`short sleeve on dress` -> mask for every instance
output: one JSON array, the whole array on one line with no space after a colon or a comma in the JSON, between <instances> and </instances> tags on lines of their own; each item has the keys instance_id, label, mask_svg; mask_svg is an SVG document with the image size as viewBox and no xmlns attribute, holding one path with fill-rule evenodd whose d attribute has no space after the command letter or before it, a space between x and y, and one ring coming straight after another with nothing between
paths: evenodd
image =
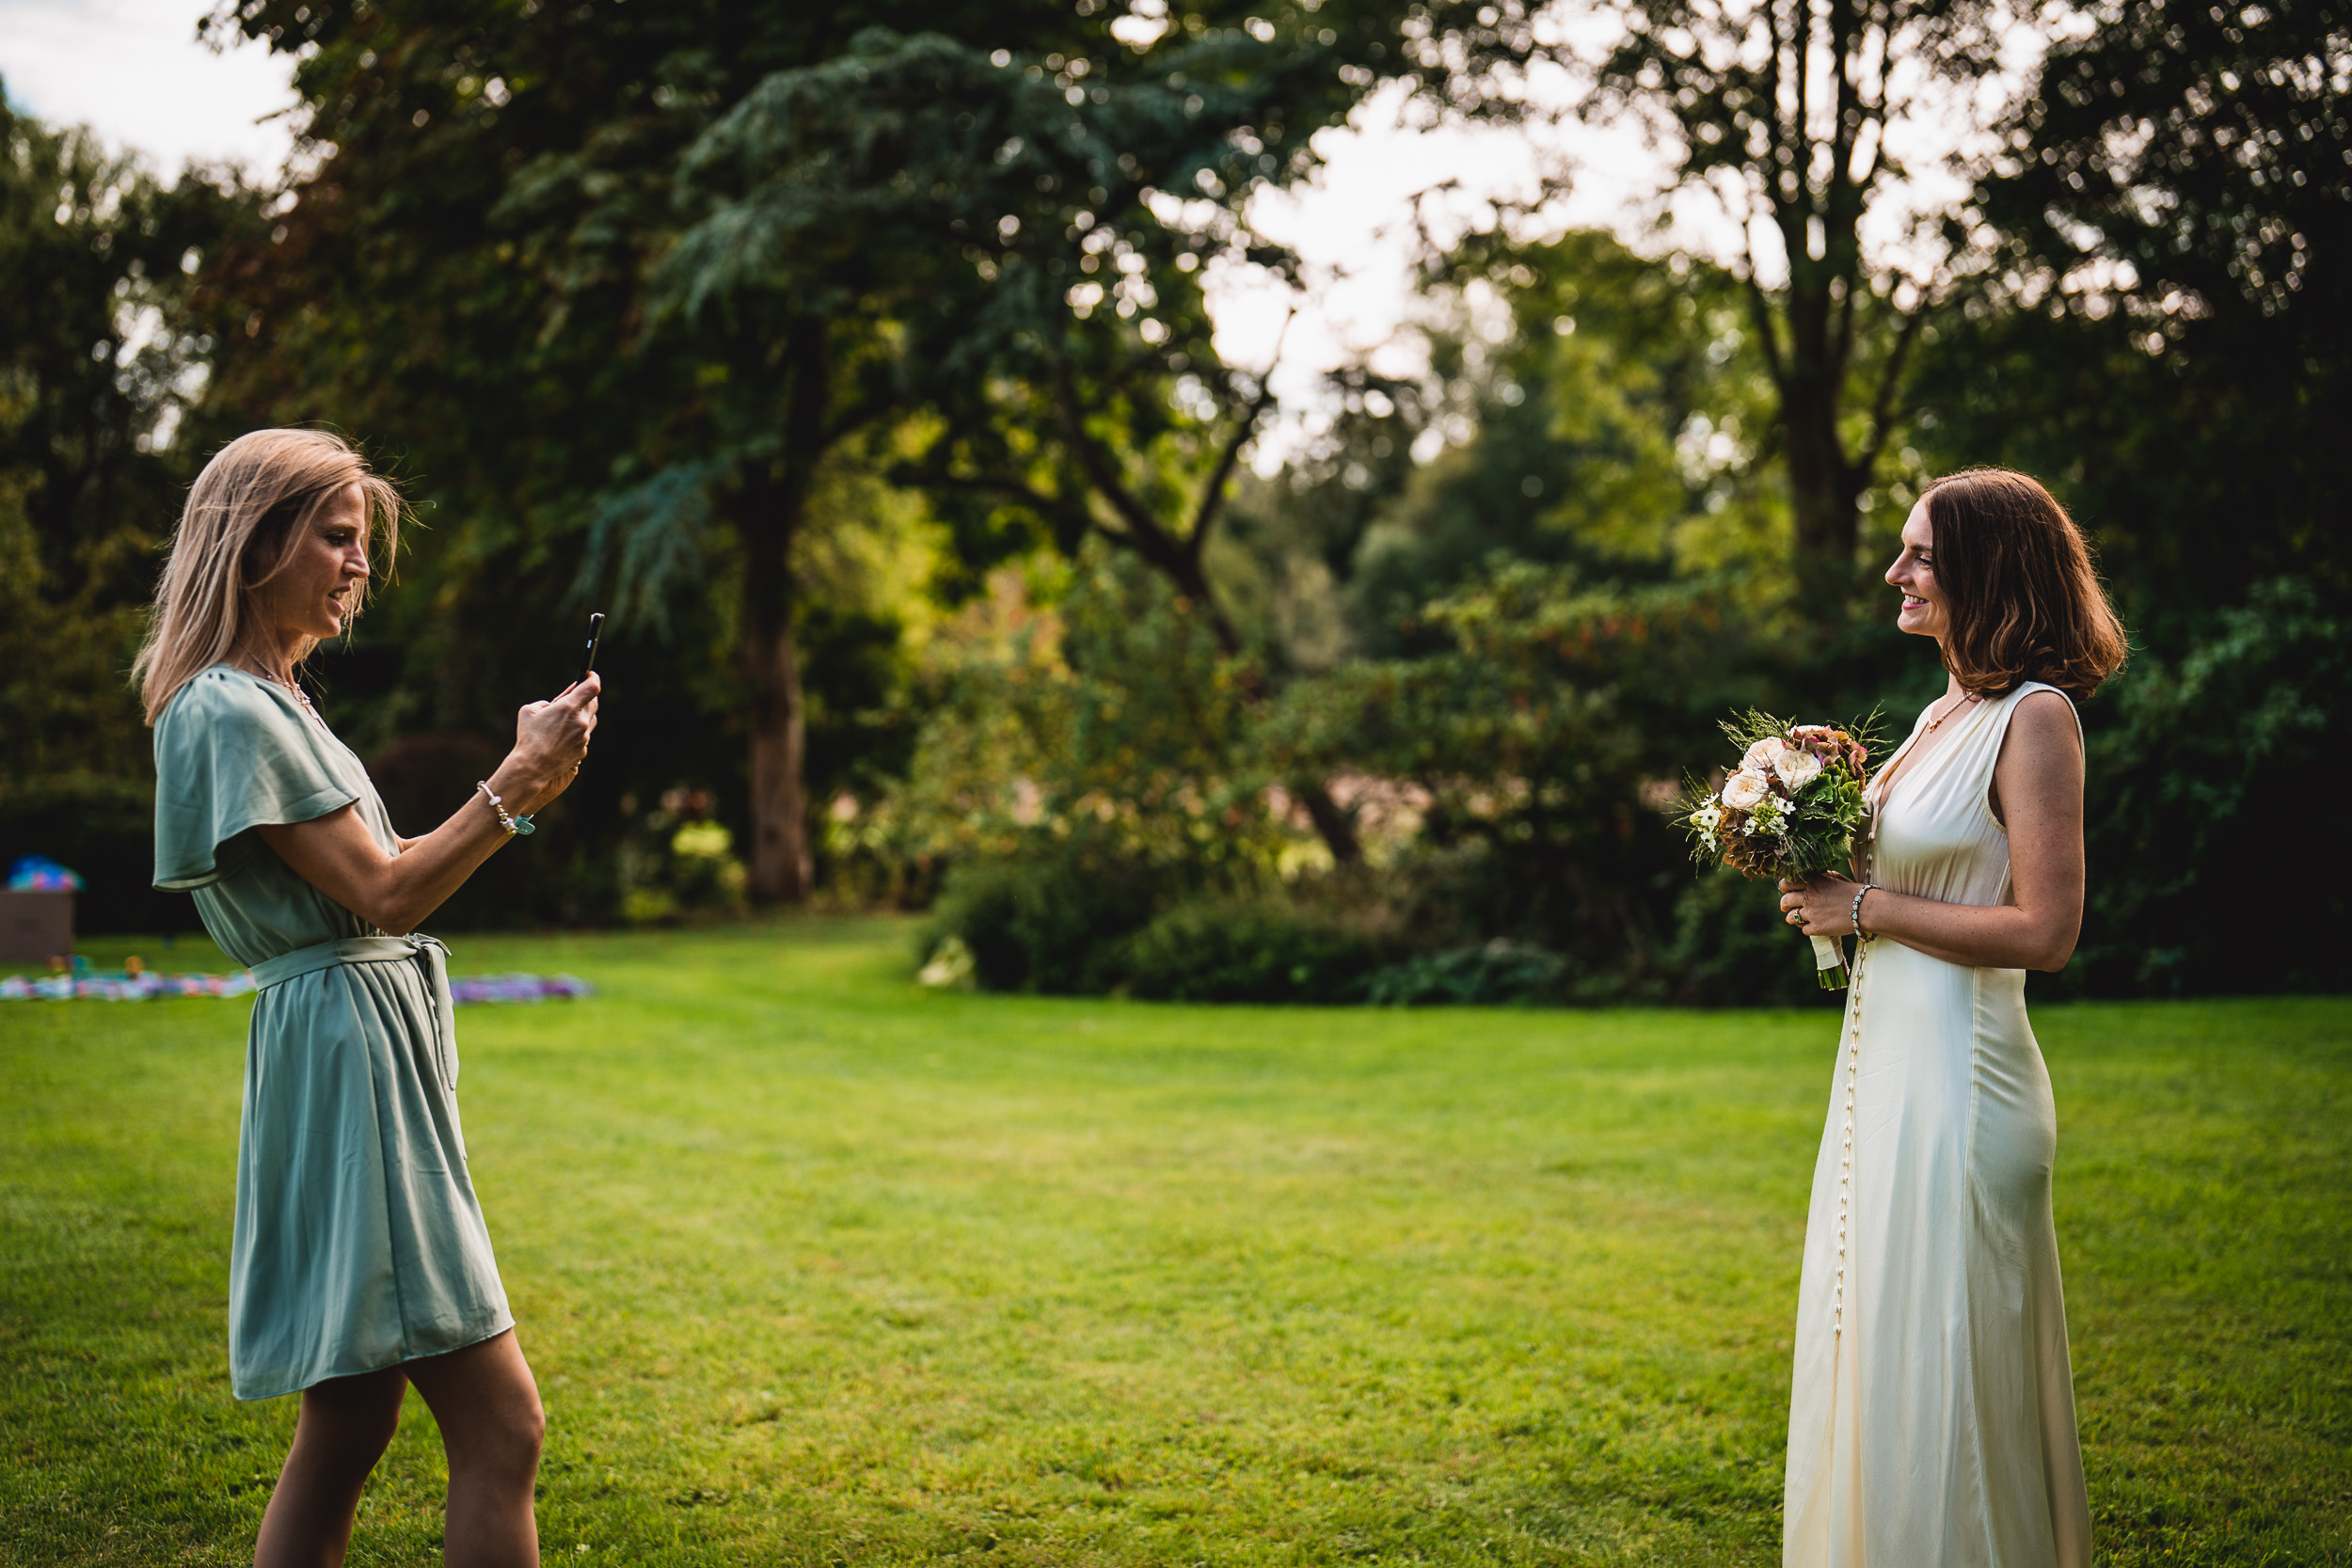
<instances>
[{"instance_id":1,"label":"short sleeve on dress","mask_svg":"<svg viewBox=\"0 0 2352 1568\"><path fill-rule=\"evenodd\" d=\"M154 886L172 891L208 886L238 869L255 847L248 832L257 825L307 822L351 803L360 797L337 769L327 736L286 699L243 673L217 665L196 675L175 694L154 729L157 779Z\"/></svg>"}]
</instances>

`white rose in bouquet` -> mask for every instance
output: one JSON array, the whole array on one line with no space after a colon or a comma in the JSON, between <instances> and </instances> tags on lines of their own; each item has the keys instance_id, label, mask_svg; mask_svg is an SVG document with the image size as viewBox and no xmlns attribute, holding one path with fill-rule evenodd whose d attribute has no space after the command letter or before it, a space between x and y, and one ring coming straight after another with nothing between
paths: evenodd
<instances>
[{"instance_id":1,"label":"white rose in bouquet","mask_svg":"<svg viewBox=\"0 0 2352 1568\"><path fill-rule=\"evenodd\" d=\"M1765 774L1752 768L1744 768L1725 782L1720 797L1726 807L1744 812L1753 811L1770 793L1770 784Z\"/></svg>"},{"instance_id":2,"label":"white rose in bouquet","mask_svg":"<svg viewBox=\"0 0 2352 1568\"><path fill-rule=\"evenodd\" d=\"M1821 773L1823 765L1819 757L1808 751L1791 748L1784 751L1773 759L1772 767L1783 784L1793 794L1814 781Z\"/></svg>"},{"instance_id":3,"label":"white rose in bouquet","mask_svg":"<svg viewBox=\"0 0 2352 1568\"><path fill-rule=\"evenodd\" d=\"M1772 765L1784 753L1790 750L1787 742L1778 736L1767 736L1752 743L1746 750L1742 759L1741 768L1743 771L1759 771Z\"/></svg>"}]
</instances>

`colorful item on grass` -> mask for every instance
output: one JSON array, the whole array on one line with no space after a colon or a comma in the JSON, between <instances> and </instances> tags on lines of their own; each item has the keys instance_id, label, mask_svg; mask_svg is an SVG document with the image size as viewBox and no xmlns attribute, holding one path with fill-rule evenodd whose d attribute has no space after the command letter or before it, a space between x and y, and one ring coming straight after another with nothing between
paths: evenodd
<instances>
[{"instance_id":1,"label":"colorful item on grass","mask_svg":"<svg viewBox=\"0 0 2352 1568\"><path fill-rule=\"evenodd\" d=\"M8 874L7 891L79 892L85 888L85 881L77 873L42 856L26 855L14 862Z\"/></svg>"},{"instance_id":2,"label":"colorful item on grass","mask_svg":"<svg viewBox=\"0 0 2352 1568\"><path fill-rule=\"evenodd\" d=\"M87 999L119 1001L183 996L229 997L250 994L256 989L250 973L243 970L223 975L195 974L165 974L144 971L62 974L41 978L0 977L0 1001Z\"/></svg>"},{"instance_id":3,"label":"colorful item on grass","mask_svg":"<svg viewBox=\"0 0 2352 1568\"><path fill-rule=\"evenodd\" d=\"M586 981L568 974L547 976L518 972L493 975L452 976L451 987L453 1000L459 1004L485 1004L537 1003L550 999L576 999L593 995L593 989Z\"/></svg>"},{"instance_id":4,"label":"colorful item on grass","mask_svg":"<svg viewBox=\"0 0 2352 1568\"><path fill-rule=\"evenodd\" d=\"M241 970L226 974L159 974L149 970L56 974L46 977L0 976L0 1001L67 1000L141 1001L175 997L233 997L252 994L257 990L249 971ZM452 977L452 999L459 1005L536 1003L550 999L576 999L593 995L593 987L573 975L542 976L521 973Z\"/></svg>"}]
</instances>

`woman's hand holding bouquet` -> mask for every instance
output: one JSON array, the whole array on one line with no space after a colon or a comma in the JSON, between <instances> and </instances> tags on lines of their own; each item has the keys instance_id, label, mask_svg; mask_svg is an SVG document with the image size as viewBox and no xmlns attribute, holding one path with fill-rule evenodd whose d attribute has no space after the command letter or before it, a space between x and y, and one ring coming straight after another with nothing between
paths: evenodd
<instances>
[{"instance_id":1,"label":"woman's hand holding bouquet","mask_svg":"<svg viewBox=\"0 0 2352 1568\"><path fill-rule=\"evenodd\" d=\"M1804 879L1851 863L1855 834L1865 822L1864 784L1876 717L1847 729L1817 724L1798 725L1752 710L1723 722L1722 729L1741 751L1740 765L1716 787L1692 778L1674 811L1692 836L1694 860L1719 860L1752 879ZM1820 983L1825 990L1845 983L1842 942L1818 935L1812 940Z\"/></svg>"}]
</instances>

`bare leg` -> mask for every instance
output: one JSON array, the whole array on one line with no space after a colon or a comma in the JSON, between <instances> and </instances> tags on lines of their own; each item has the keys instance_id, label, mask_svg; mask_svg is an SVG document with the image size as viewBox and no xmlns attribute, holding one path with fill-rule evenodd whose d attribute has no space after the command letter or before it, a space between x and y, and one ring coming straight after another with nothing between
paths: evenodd
<instances>
[{"instance_id":1,"label":"bare leg","mask_svg":"<svg viewBox=\"0 0 2352 1568\"><path fill-rule=\"evenodd\" d=\"M294 1440L264 1514L256 1547L256 1568L339 1568L344 1560L363 1483L393 1436L407 1381L401 1369L389 1370L322 1383L303 1391Z\"/></svg>"},{"instance_id":2,"label":"bare leg","mask_svg":"<svg viewBox=\"0 0 2352 1568\"><path fill-rule=\"evenodd\" d=\"M535 1479L546 1422L535 1384L512 1330L488 1340L442 1355L405 1363L404 1370L432 1409L443 1436L450 1472L444 1552L448 1568L536 1568L539 1559L533 1507Z\"/></svg>"}]
</instances>

